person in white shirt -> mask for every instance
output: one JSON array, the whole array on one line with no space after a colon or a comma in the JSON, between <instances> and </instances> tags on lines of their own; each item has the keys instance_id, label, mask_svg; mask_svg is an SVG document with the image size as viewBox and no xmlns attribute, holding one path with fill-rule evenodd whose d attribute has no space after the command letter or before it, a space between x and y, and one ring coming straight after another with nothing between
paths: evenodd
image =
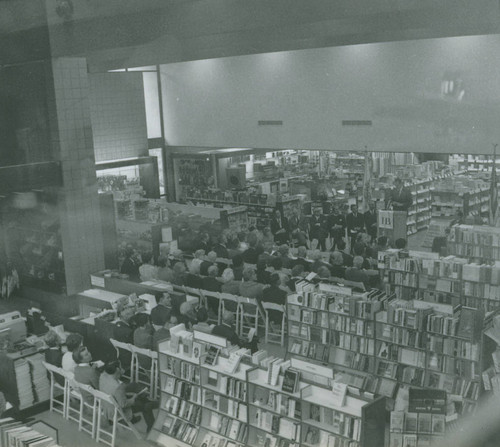
<instances>
[{"instance_id":1,"label":"person in white shirt","mask_svg":"<svg viewBox=\"0 0 500 447\"><path fill-rule=\"evenodd\" d=\"M62 360L62 369L67 372L74 374L74 370L77 365L73 358L73 352L77 350L81 346L83 342L83 337L79 334L73 333L68 335L66 342L67 352L63 355Z\"/></svg>"}]
</instances>

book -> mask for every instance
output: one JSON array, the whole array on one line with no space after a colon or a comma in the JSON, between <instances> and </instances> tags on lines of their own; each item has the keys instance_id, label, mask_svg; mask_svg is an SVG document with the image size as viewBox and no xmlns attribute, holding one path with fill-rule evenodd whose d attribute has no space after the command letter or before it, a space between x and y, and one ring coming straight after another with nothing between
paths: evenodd
<instances>
[{"instance_id":1,"label":"book","mask_svg":"<svg viewBox=\"0 0 500 447\"><path fill-rule=\"evenodd\" d=\"M300 376L300 372L292 368L288 368L284 374L282 386L282 391L292 394L298 392L298 387Z\"/></svg>"},{"instance_id":2,"label":"book","mask_svg":"<svg viewBox=\"0 0 500 447\"><path fill-rule=\"evenodd\" d=\"M392 411L391 413L390 424L390 428L391 432L396 432L400 433L403 432L404 428L404 418L405 414L404 411Z\"/></svg>"},{"instance_id":3,"label":"book","mask_svg":"<svg viewBox=\"0 0 500 447\"><path fill-rule=\"evenodd\" d=\"M432 433L435 434L444 434L445 430L445 415L439 414L433 414L432 417Z\"/></svg>"},{"instance_id":4,"label":"book","mask_svg":"<svg viewBox=\"0 0 500 447\"><path fill-rule=\"evenodd\" d=\"M341 406L344 406L347 394L347 384L342 383L334 381L332 385L332 391L335 403Z\"/></svg>"},{"instance_id":5,"label":"book","mask_svg":"<svg viewBox=\"0 0 500 447\"><path fill-rule=\"evenodd\" d=\"M432 417L430 413L419 413L418 416L418 432L421 433L431 433L432 428L431 425Z\"/></svg>"},{"instance_id":6,"label":"book","mask_svg":"<svg viewBox=\"0 0 500 447\"><path fill-rule=\"evenodd\" d=\"M235 352L231 354L230 355L223 369L225 373L234 374L237 370L241 361L242 356L239 352Z\"/></svg>"},{"instance_id":7,"label":"book","mask_svg":"<svg viewBox=\"0 0 500 447\"><path fill-rule=\"evenodd\" d=\"M216 346L212 345L209 346L206 356L204 360L204 364L212 366L216 366L218 358L220 352L220 348Z\"/></svg>"},{"instance_id":8,"label":"book","mask_svg":"<svg viewBox=\"0 0 500 447\"><path fill-rule=\"evenodd\" d=\"M407 432L417 432L417 423L418 417L417 419L418 414L409 412L405 414L404 427L404 431Z\"/></svg>"},{"instance_id":9,"label":"book","mask_svg":"<svg viewBox=\"0 0 500 447\"><path fill-rule=\"evenodd\" d=\"M406 434L404 435L403 436L403 447L417 447L417 435Z\"/></svg>"}]
</instances>

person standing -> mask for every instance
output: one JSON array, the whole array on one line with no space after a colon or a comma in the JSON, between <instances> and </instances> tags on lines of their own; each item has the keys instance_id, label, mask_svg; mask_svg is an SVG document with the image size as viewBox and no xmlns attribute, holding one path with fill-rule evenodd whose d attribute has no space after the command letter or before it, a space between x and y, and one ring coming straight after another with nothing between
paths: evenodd
<instances>
[{"instance_id":1,"label":"person standing","mask_svg":"<svg viewBox=\"0 0 500 447\"><path fill-rule=\"evenodd\" d=\"M345 235L346 223L346 219L344 215L340 213L338 206L333 205L332 213L328 219L328 225L330 236L332 239L332 245L331 249L333 250L338 247L339 241L343 240Z\"/></svg>"},{"instance_id":2,"label":"person standing","mask_svg":"<svg viewBox=\"0 0 500 447\"><path fill-rule=\"evenodd\" d=\"M390 199L390 203L393 211L403 211L407 212L413 203L411 192L409 188L405 187L403 182L401 178L396 178L394 181L395 188L391 192Z\"/></svg>"},{"instance_id":3,"label":"person standing","mask_svg":"<svg viewBox=\"0 0 500 447\"><path fill-rule=\"evenodd\" d=\"M369 209L365 212L363 216L364 218L364 222L367 234L370 236L372 242L376 241L377 235L377 215L376 206L375 202L369 202Z\"/></svg>"},{"instance_id":4,"label":"person standing","mask_svg":"<svg viewBox=\"0 0 500 447\"><path fill-rule=\"evenodd\" d=\"M322 251L326 251L327 224L327 220L325 216L321 212L321 208L315 208L309 222L309 237L311 242L314 238L318 241L318 245Z\"/></svg>"},{"instance_id":5,"label":"person standing","mask_svg":"<svg viewBox=\"0 0 500 447\"><path fill-rule=\"evenodd\" d=\"M281 212L278 210L276 210L270 224L272 234L274 235L274 241L279 245L286 244L289 239L289 223L287 218L281 215Z\"/></svg>"},{"instance_id":6,"label":"person standing","mask_svg":"<svg viewBox=\"0 0 500 447\"><path fill-rule=\"evenodd\" d=\"M363 215L358 212L358 208L356 204L352 204L350 208L351 208L351 212L347 215L346 219L346 223L348 232L348 235L350 239L350 247L352 252L352 250L358 234L364 230L365 224Z\"/></svg>"}]
</instances>

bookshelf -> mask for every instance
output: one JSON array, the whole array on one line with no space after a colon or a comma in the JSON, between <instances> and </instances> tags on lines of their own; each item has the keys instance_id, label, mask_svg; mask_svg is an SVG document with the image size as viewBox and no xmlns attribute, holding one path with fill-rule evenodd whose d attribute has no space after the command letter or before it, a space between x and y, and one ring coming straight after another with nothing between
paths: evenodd
<instances>
[{"instance_id":1,"label":"bookshelf","mask_svg":"<svg viewBox=\"0 0 500 447\"><path fill-rule=\"evenodd\" d=\"M328 285L299 284L298 293L288 297L287 309L289 324L289 355L313 362L331 364L341 376L341 381L369 392L393 398L401 385L445 391L456 400L455 413L460 414L473 412L480 394L480 386L482 341L481 332L485 313L480 309L408 299L380 293L354 293L350 288ZM329 346L325 351L319 346L327 342Z\"/></svg>"},{"instance_id":2,"label":"bookshelf","mask_svg":"<svg viewBox=\"0 0 500 447\"><path fill-rule=\"evenodd\" d=\"M492 262L500 260L500 228L488 226L468 225L458 225L452 227L448 238L448 248L450 253L459 256L465 257L473 260L477 262Z\"/></svg>"}]
</instances>

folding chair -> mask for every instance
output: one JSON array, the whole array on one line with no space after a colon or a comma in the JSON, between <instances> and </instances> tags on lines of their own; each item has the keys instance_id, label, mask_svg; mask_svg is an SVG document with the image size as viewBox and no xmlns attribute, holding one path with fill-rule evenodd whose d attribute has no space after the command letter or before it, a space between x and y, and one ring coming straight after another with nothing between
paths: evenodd
<instances>
[{"instance_id":1,"label":"folding chair","mask_svg":"<svg viewBox=\"0 0 500 447\"><path fill-rule=\"evenodd\" d=\"M50 377L50 395L49 399L50 405L50 412L60 413L64 418L66 414L66 396L66 379L64 370L46 362L42 362L45 367L49 373ZM64 386L57 382L57 377L60 376L64 382Z\"/></svg>"},{"instance_id":2,"label":"folding chair","mask_svg":"<svg viewBox=\"0 0 500 447\"><path fill-rule=\"evenodd\" d=\"M213 318L212 313L213 312L209 312L209 317L208 322L211 323L215 322L219 324L220 316L220 310L221 300L219 292L214 292L200 289L200 293L203 301L206 308L212 310L217 309L217 320Z\"/></svg>"},{"instance_id":3,"label":"folding chair","mask_svg":"<svg viewBox=\"0 0 500 447\"><path fill-rule=\"evenodd\" d=\"M120 426L133 432L137 439L144 439L130 421L125 416L122 410L118 405L115 399L111 396L98 390L92 389L91 392L95 398L97 403L97 420L95 434L96 432L96 441L104 443L111 447L115 446L117 426ZM105 429L108 425L109 429Z\"/></svg>"},{"instance_id":4,"label":"folding chair","mask_svg":"<svg viewBox=\"0 0 500 447\"><path fill-rule=\"evenodd\" d=\"M149 394L151 399L156 399L158 386L158 353L151 350L132 346L132 355L135 357L134 362L134 371L132 376L134 381L148 386L149 388ZM148 360L147 368L143 360Z\"/></svg>"},{"instance_id":5,"label":"folding chair","mask_svg":"<svg viewBox=\"0 0 500 447\"><path fill-rule=\"evenodd\" d=\"M286 329L286 316L285 307L279 304L267 302L262 302L261 304L264 309L265 315L265 343L276 343L276 341L271 339L271 337L277 337L281 346L284 346L285 333ZM281 314L281 320L279 332L275 332L273 326L273 321L269 318L272 314L276 315Z\"/></svg>"},{"instance_id":6,"label":"folding chair","mask_svg":"<svg viewBox=\"0 0 500 447\"><path fill-rule=\"evenodd\" d=\"M98 409L97 400L92 392L93 388L89 385L87 385L76 382L81 394L79 413L79 431L83 431L91 435L92 438L95 438L96 431L97 413Z\"/></svg>"},{"instance_id":7,"label":"folding chair","mask_svg":"<svg viewBox=\"0 0 500 447\"><path fill-rule=\"evenodd\" d=\"M240 336L244 336L246 332L252 328L258 333L259 317L262 317L263 322L265 317L259 305L258 301L254 298L239 297L239 309L240 323L239 332L237 332Z\"/></svg>"},{"instance_id":8,"label":"folding chair","mask_svg":"<svg viewBox=\"0 0 500 447\"><path fill-rule=\"evenodd\" d=\"M220 300L219 315L218 324L221 324L222 320L223 313L227 310L235 313L236 329L236 333L240 335L240 327L241 329L240 320L240 297L238 296L227 293L220 293Z\"/></svg>"},{"instance_id":9,"label":"folding chair","mask_svg":"<svg viewBox=\"0 0 500 447\"><path fill-rule=\"evenodd\" d=\"M129 380L133 380L133 378L135 367L135 359L133 353L133 345L128 343L122 342L112 339L110 341L114 347L116 351L117 358L120 359L120 350L128 352L130 356L130 363L129 367L128 374L126 369L127 365L122 365L124 369L123 377Z\"/></svg>"}]
</instances>

